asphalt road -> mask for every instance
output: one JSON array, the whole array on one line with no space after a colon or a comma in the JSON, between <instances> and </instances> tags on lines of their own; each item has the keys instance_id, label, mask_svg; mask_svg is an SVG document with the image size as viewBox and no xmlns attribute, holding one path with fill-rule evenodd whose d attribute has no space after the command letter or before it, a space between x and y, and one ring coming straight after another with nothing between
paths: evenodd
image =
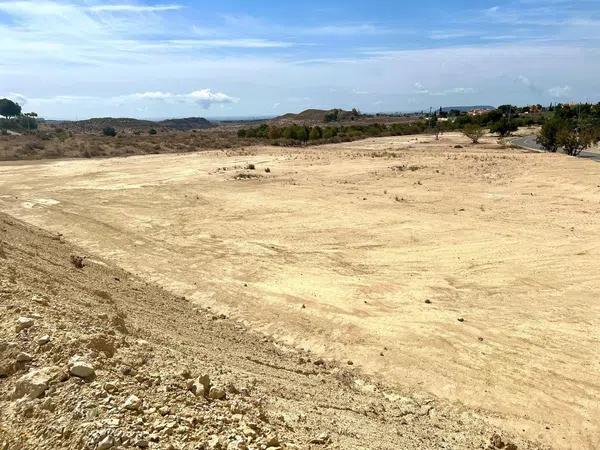
<instances>
[{"instance_id":1,"label":"asphalt road","mask_svg":"<svg viewBox=\"0 0 600 450\"><path fill-rule=\"evenodd\" d=\"M545 151L536 141L537 136L525 136L513 138L511 141L513 144L525 149L540 151ZM588 159L598 162L600 162L600 154L596 153L588 152L582 152L578 157Z\"/></svg>"}]
</instances>

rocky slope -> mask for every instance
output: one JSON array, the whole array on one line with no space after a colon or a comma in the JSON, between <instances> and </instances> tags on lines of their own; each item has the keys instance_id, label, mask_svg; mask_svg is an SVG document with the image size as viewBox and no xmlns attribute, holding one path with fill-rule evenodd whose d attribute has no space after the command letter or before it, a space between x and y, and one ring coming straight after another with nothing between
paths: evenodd
<instances>
[{"instance_id":1,"label":"rocky slope","mask_svg":"<svg viewBox=\"0 0 600 450\"><path fill-rule=\"evenodd\" d=\"M0 449L83 449L98 450L136 448L167 449L302 449L341 448L346 449L539 448L498 432L482 418L455 405L448 405L426 395L381 386L361 375L349 362L338 363L283 346L228 319L168 293L108 263L87 255L60 238L0 214Z\"/></svg>"}]
</instances>

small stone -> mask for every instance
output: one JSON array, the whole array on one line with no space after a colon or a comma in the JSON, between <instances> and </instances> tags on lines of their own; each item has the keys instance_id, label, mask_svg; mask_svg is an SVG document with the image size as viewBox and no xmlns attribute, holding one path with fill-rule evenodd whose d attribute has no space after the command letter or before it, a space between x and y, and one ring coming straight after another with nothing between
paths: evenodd
<instances>
[{"instance_id":1,"label":"small stone","mask_svg":"<svg viewBox=\"0 0 600 450\"><path fill-rule=\"evenodd\" d=\"M149 446L149 441L145 439L141 439L136 442L136 446L140 448L148 448Z\"/></svg>"},{"instance_id":2,"label":"small stone","mask_svg":"<svg viewBox=\"0 0 600 450\"><path fill-rule=\"evenodd\" d=\"M278 437L275 435L268 435L266 441L267 448L268 447L278 447L280 444Z\"/></svg>"},{"instance_id":3,"label":"small stone","mask_svg":"<svg viewBox=\"0 0 600 450\"><path fill-rule=\"evenodd\" d=\"M33 360L33 358L31 355L24 352L20 352L16 357L16 361L19 362L23 363L25 362L29 362Z\"/></svg>"},{"instance_id":4,"label":"small stone","mask_svg":"<svg viewBox=\"0 0 600 450\"><path fill-rule=\"evenodd\" d=\"M424 301L426 304L431 304L432 303L431 300L427 299Z\"/></svg>"},{"instance_id":5,"label":"small stone","mask_svg":"<svg viewBox=\"0 0 600 450\"><path fill-rule=\"evenodd\" d=\"M95 370L92 364L82 359L77 355L70 360L69 369L70 374L77 377L87 379L92 378L95 374Z\"/></svg>"},{"instance_id":6,"label":"small stone","mask_svg":"<svg viewBox=\"0 0 600 450\"><path fill-rule=\"evenodd\" d=\"M110 436L106 436L105 438L100 441L97 445L96 449L99 450L107 450L113 447L114 445L114 439Z\"/></svg>"},{"instance_id":7,"label":"small stone","mask_svg":"<svg viewBox=\"0 0 600 450\"><path fill-rule=\"evenodd\" d=\"M322 359L320 358L314 361L314 365L320 366L324 366L325 365L325 361Z\"/></svg>"},{"instance_id":8,"label":"small stone","mask_svg":"<svg viewBox=\"0 0 600 450\"><path fill-rule=\"evenodd\" d=\"M464 322L464 318L460 317L457 319L459 322Z\"/></svg>"},{"instance_id":9,"label":"small stone","mask_svg":"<svg viewBox=\"0 0 600 450\"><path fill-rule=\"evenodd\" d=\"M104 385L104 389L107 393L112 394L116 393L118 391L118 387L116 383L112 382L106 382Z\"/></svg>"},{"instance_id":10,"label":"small stone","mask_svg":"<svg viewBox=\"0 0 600 450\"><path fill-rule=\"evenodd\" d=\"M19 332L22 330L27 329L34 325L35 320L29 317L22 316L17 319L16 326L16 331Z\"/></svg>"},{"instance_id":11,"label":"small stone","mask_svg":"<svg viewBox=\"0 0 600 450\"><path fill-rule=\"evenodd\" d=\"M317 437L311 440L310 443L315 444L321 445L325 445L329 443L331 439L328 433L322 433Z\"/></svg>"},{"instance_id":12,"label":"small stone","mask_svg":"<svg viewBox=\"0 0 600 450\"><path fill-rule=\"evenodd\" d=\"M123 406L124 406L125 409L134 411L140 409L142 405L142 400L138 397L135 395L130 395L126 400Z\"/></svg>"},{"instance_id":13,"label":"small stone","mask_svg":"<svg viewBox=\"0 0 600 450\"><path fill-rule=\"evenodd\" d=\"M349 360L347 362L348 365L353 365L354 364L353 361Z\"/></svg>"},{"instance_id":14,"label":"small stone","mask_svg":"<svg viewBox=\"0 0 600 450\"><path fill-rule=\"evenodd\" d=\"M212 399L219 400L223 399L226 397L226 393L224 389L215 386L215 387L210 388L209 392L208 397Z\"/></svg>"},{"instance_id":15,"label":"small stone","mask_svg":"<svg viewBox=\"0 0 600 450\"><path fill-rule=\"evenodd\" d=\"M43 335L36 340L37 344L41 346L44 345L45 345L51 341L51 337L48 335Z\"/></svg>"}]
</instances>

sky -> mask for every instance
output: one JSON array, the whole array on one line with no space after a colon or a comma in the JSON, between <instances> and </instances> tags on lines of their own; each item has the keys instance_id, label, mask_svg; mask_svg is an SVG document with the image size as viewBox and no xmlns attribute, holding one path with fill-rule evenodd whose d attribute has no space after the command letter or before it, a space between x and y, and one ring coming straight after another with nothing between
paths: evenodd
<instances>
[{"instance_id":1,"label":"sky","mask_svg":"<svg viewBox=\"0 0 600 450\"><path fill-rule=\"evenodd\" d=\"M519 104L600 100L600 0L443 0L413 1L391 0L240 0L182 1L118 0L103 2L92 0L0 0L0 95L19 102L25 111L34 111L48 119L81 119L100 116L154 118L201 116L209 118L276 115L312 108L358 108L364 112L416 111L443 106Z\"/></svg>"}]
</instances>

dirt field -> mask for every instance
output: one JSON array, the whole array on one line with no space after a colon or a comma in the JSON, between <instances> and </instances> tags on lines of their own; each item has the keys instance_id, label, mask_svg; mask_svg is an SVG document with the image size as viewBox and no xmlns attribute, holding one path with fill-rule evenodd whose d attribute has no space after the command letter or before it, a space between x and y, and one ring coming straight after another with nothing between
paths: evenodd
<instances>
[{"instance_id":1,"label":"dirt field","mask_svg":"<svg viewBox=\"0 0 600 450\"><path fill-rule=\"evenodd\" d=\"M472 408L493 423L556 448L595 449L600 443L600 164L554 154L527 153L498 147L491 139L474 148L458 135L445 135L438 143L430 137L385 138L306 149L249 148L245 150L93 160L3 163L0 167L0 210L56 233L175 293L232 316L280 340L339 360L348 360L387 383L408 386Z\"/></svg>"}]
</instances>

